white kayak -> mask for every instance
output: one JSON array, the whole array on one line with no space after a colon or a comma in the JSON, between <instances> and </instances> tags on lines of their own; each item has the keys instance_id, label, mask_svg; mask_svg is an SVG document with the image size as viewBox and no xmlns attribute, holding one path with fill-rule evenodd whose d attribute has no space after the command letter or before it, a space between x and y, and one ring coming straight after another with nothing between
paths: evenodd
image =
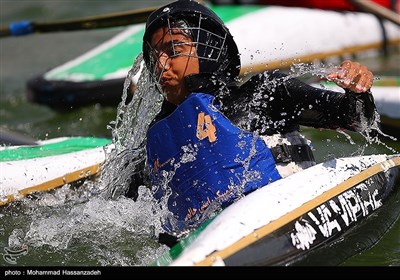
<instances>
[{"instance_id":1,"label":"white kayak","mask_svg":"<svg viewBox=\"0 0 400 280\"><path fill-rule=\"evenodd\" d=\"M371 155L365 156L334 159L320 164L270 184L251 193L228 207L214 218L207 222L150 265L159 266L198 266L295 265L337 265L353 255L371 246L396 222L400 214L398 202L400 198L400 155ZM374 230L364 230L371 226Z\"/></svg>"},{"instance_id":2,"label":"white kayak","mask_svg":"<svg viewBox=\"0 0 400 280\"><path fill-rule=\"evenodd\" d=\"M49 140L39 141L34 145L8 146L4 146L0 148L0 205L4 205L32 193L46 191L90 177L95 176L100 170L100 166L105 160L107 147L110 142L110 139L86 137L61 137Z\"/></svg>"}]
</instances>

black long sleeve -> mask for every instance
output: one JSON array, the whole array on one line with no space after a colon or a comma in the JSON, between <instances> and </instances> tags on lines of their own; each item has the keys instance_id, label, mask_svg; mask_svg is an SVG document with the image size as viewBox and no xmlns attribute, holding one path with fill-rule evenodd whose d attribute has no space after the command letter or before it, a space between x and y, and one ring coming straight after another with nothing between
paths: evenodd
<instances>
[{"instance_id":1,"label":"black long sleeve","mask_svg":"<svg viewBox=\"0 0 400 280\"><path fill-rule=\"evenodd\" d=\"M354 131L362 131L369 127L374 121L375 115L375 106L372 94L369 92L360 94L349 91L339 92L313 87L297 79L292 78L281 72L273 72L267 71L254 76L241 86L231 90L230 95L225 95L221 98L222 108L225 115L235 123L246 130L259 132L265 134L283 133L297 130L301 125L319 128L327 128L331 129L342 128Z\"/></svg>"}]
</instances>

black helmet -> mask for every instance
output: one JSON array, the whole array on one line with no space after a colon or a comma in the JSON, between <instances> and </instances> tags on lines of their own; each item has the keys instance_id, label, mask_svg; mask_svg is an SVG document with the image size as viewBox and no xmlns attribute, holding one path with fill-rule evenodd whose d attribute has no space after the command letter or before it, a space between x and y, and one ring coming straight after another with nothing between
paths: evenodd
<instances>
[{"instance_id":1,"label":"black helmet","mask_svg":"<svg viewBox=\"0 0 400 280\"><path fill-rule=\"evenodd\" d=\"M146 27L143 39L143 56L148 69L153 73L153 62L151 60L151 37L157 29L171 22L184 21L189 27L193 41L197 42L197 55L199 59L200 72L222 73L233 79L239 75L240 71L240 58L237 46L233 38L228 29L223 22L213 11L193 0L178 0L162 7L152 13L148 18L146 23Z\"/></svg>"}]
</instances>

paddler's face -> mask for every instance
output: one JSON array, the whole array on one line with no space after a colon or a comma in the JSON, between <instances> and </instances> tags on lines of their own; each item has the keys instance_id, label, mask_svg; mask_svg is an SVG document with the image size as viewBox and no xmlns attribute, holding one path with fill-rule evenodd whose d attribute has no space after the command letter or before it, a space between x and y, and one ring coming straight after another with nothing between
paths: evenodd
<instances>
[{"instance_id":1,"label":"paddler's face","mask_svg":"<svg viewBox=\"0 0 400 280\"><path fill-rule=\"evenodd\" d=\"M154 67L155 71L155 75L163 93L167 100L173 104L178 105L185 100L188 95L184 77L191 74L199 74L199 61L197 57L195 45L192 42L191 38L183 33L180 29L169 29L166 27L158 29L153 35L151 41L155 63Z\"/></svg>"}]
</instances>

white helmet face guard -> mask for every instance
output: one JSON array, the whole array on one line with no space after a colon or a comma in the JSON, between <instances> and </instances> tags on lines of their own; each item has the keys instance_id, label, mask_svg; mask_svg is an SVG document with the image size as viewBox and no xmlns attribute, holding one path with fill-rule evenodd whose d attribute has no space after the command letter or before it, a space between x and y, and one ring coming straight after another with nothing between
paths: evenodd
<instances>
[{"instance_id":1,"label":"white helmet face guard","mask_svg":"<svg viewBox=\"0 0 400 280\"><path fill-rule=\"evenodd\" d=\"M199 14L197 26L192 27L184 20L172 20L169 18L166 19L166 24L167 28L162 38L155 46L151 46L150 42L146 42L147 46L149 50L150 66L149 70L160 91L160 83L162 76L165 71L168 60L172 59L179 56L193 57L199 59L200 69L205 68L209 63L218 64L222 54L225 50L227 33L223 37L215 33L209 31L201 27L202 23L202 16ZM189 40L173 40L173 34L181 34ZM160 47L161 42L171 42L166 46ZM181 46L191 46L191 48L184 48ZM165 36L170 36L170 38L165 38ZM186 51L181 50L186 49Z\"/></svg>"}]
</instances>

